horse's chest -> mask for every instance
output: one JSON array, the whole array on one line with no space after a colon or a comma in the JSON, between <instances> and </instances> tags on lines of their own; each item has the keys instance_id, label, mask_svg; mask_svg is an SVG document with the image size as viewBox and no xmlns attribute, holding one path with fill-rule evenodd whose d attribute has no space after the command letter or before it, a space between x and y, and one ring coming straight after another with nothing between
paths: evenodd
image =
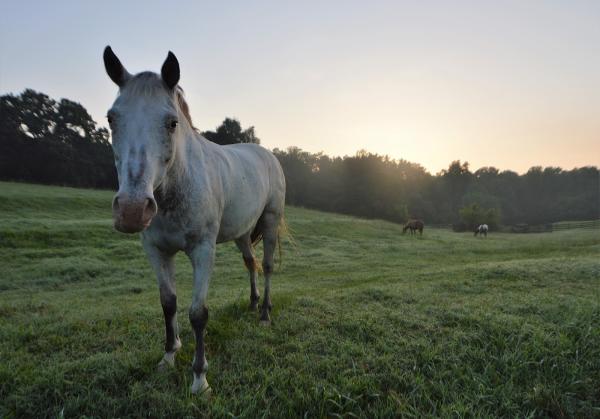
<instances>
[{"instance_id":1,"label":"horse's chest","mask_svg":"<svg viewBox=\"0 0 600 419\"><path fill-rule=\"evenodd\" d=\"M157 216L153 221L149 229L144 232L144 240L148 240L158 247L166 251L178 251L187 249L205 235L201 225L186 218L179 218L174 220L167 216Z\"/></svg>"},{"instance_id":2,"label":"horse's chest","mask_svg":"<svg viewBox=\"0 0 600 419\"><path fill-rule=\"evenodd\" d=\"M186 249L186 236L185 232L178 229L169 229L163 224L159 226L152 226L143 233L143 239L151 243L160 249L167 252L174 252Z\"/></svg>"}]
</instances>

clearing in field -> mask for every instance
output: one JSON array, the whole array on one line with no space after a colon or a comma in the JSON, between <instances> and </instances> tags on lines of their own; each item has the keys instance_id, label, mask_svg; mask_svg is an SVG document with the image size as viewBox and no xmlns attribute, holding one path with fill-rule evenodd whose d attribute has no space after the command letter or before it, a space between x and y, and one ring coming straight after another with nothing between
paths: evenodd
<instances>
[{"instance_id":1,"label":"clearing in field","mask_svg":"<svg viewBox=\"0 0 600 419\"><path fill-rule=\"evenodd\" d=\"M186 317L191 295L191 266L182 254L177 261L178 308L183 346L174 370L161 373L155 368L163 353L164 328L156 281L137 238L113 231L110 210L112 192L5 183L0 185L0 416L186 416L396 416L500 415L507 416L600 416L600 235L597 229L523 235L490 233L486 239L475 239L472 234L426 229L422 238L403 235L401 225L287 207L286 214L296 245L283 244L283 260L273 284L273 325L268 329L259 327L257 315L248 311L248 278L235 244L220 245L208 302L211 312L206 341L211 366L208 375L214 393L209 401L190 395L193 334Z\"/></svg>"}]
</instances>

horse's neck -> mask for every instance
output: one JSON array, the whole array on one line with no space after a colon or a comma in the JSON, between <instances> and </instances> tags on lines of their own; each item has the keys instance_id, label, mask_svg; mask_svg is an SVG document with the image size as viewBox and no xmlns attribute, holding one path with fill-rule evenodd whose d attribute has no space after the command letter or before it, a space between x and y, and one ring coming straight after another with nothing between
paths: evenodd
<instances>
[{"instance_id":1,"label":"horse's neck","mask_svg":"<svg viewBox=\"0 0 600 419\"><path fill-rule=\"evenodd\" d=\"M181 199L186 191L190 189L195 179L193 173L201 169L204 164L204 155L201 142L195 137L193 132L186 132L176 139L177 143L172 163L167 170L167 173L160 190L162 196L172 196L176 195Z\"/></svg>"},{"instance_id":2,"label":"horse's neck","mask_svg":"<svg viewBox=\"0 0 600 419\"><path fill-rule=\"evenodd\" d=\"M168 172L168 186L186 190L191 190L200 183L208 180L207 173L214 174L215 152L220 152L211 143L194 130L189 130L182 135L178 140L178 145L174 161Z\"/></svg>"}]
</instances>

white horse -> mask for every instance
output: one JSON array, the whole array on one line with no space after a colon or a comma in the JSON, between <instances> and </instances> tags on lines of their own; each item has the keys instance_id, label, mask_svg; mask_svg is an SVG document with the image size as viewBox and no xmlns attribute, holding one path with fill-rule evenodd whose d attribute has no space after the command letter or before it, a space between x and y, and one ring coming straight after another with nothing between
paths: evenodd
<instances>
[{"instance_id":1,"label":"white horse","mask_svg":"<svg viewBox=\"0 0 600 419\"><path fill-rule=\"evenodd\" d=\"M483 237L487 237L487 234L489 229L487 224L480 224L476 229L474 233L474 236L476 236L479 234L485 236Z\"/></svg>"},{"instance_id":2,"label":"white horse","mask_svg":"<svg viewBox=\"0 0 600 419\"><path fill-rule=\"evenodd\" d=\"M120 187L112 203L115 229L127 233L140 232L144 249L157 275L166 329L165 353L159 367L173 366L176 352L181 346L177 327L174 255L183 250L190 258L193 268L193 295L188 315L195 334L196 346L193 367L194 378L191 391L197 393L210 389L206 380L207 364L204 348L204 333L208 319L207 292L214 263L216 243L234 240L241 253L250 275L250 308L256 310L260 295L256 286L257 266L251 245L262 238L264 245L264 257L262 262L265 284L260 320L264 324L270 324L270 282L274 265L274 252L278 239L278 228L283 221L285 192L285 178L279 162L271 152L256 144L217 145L203 138L193 127L188 108L178 84L180 73L177 58L170 51L162 67L161 75L149 72L130 75L108 45L103 55L106 72L119 87L119 94L107 115L112 133L112 144Z\"/></svg>"}]
</instances>

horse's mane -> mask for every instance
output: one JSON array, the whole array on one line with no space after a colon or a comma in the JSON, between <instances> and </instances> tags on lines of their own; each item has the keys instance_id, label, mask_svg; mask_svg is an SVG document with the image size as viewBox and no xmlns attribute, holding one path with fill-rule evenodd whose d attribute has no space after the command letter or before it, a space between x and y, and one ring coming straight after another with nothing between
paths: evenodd
<instances>
[{"instance_id":1,"label":"horse's mane","mask_svg":"<svg viewBox=\"0 0 600 419\"><path fill-rule=\"evenodd\" d=\"M178 104L183 114L188 122L190 126L193 130L198 131L196 127L193 124L189 110L189 107L184 97L184 93L183 89L179 86L177 86L176 89L176 96Z\"/></svg>"}]
</instances>

